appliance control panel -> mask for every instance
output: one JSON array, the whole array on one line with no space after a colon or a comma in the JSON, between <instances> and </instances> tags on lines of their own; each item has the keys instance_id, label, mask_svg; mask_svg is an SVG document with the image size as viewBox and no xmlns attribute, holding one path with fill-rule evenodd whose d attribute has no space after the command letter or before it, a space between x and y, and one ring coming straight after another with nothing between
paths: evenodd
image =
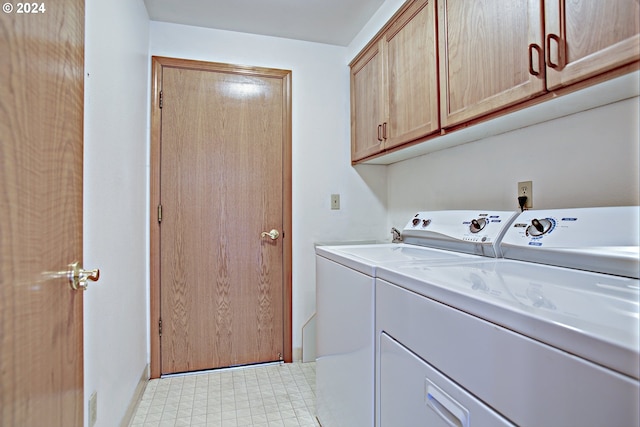
<instances>
[{"instance_id":1,"label":"appliance control panel","mask_svg":"<svg viewBox=\"0 0 640 427\"><path fill-rule=\"evenodd\" d=\"M625 207L605 207L547 210L531 210L520 213L506 231L500 245L502 254L506 258L540 263L638 278L640 266L639 236L640 206L627 206Z\"/></svg>"},{"instance_id":2,"label":"appliance control panel","mask_svg":"<svg viewBox=\"0 0 640 427\"><path fill-rule=\"evenodd\" d=\"M606 207L602 208L585 208L550 210L531 210L520 213L507 231L503 239L503 244L518 246L574 248L618 246L638 246L639 240L638 207Z\"/></svg>"},{"instance_id":3,"label":"appliance control panel","mask_svg":"<svg viewBox=\"0 0 640 427\"><path fill-rule=\"evenodd\" d=\"M483 211L457 210L455 211L430 211L418 212L409 221L403 230L402 234L405 242L421 245L469 253L473 253L490 256L498 256L495 252L498 242L517 213L510 211Z\"/></svg>"},{"instance_id":4,"label":"appliance control panel","mask_svg":"<svg viewBox=\"0 0 640 427\"><path fill-rule=\"evenodd\" d=\"M493 211L435 211L431 212L417 212L404 229L404 233L415 235L422 234L425 238L437 235L446 236L453 239L477 242L484 241L493 241L498 238L509 223L515 217L515 212Z\"/></svg>"}]
</instances>

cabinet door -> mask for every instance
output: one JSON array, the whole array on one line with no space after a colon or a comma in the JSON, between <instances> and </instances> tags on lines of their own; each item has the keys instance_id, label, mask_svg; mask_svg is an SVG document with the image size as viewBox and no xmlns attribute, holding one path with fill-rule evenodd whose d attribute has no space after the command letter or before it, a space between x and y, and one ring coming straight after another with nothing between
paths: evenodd
<instances>
[{"instance_id":1,"label":"cabinet door","mask_svg":"<svg viewBox=\"0 0 640 427\"><path fill-rule=\"evenodd\" d=\"M383 149L382 126L385 115L384 107L385 103L384 96L384 60L382 46L382 42L378 42L370 47L351 67L351 147L352 161L356 161L379 152Z\"/></svg>"},{"instance_id":2,"label":"cabinet door","mask_svg":"<svg viewBox=\"0 0 640 427\"><path fill-rule=\"evenodd\" d=\"M389 113L384 136L388 138L385 143L385 148L393 147L429 134L439 129L438 91L437 80L437 41L435 17L435 0L420 0L414 2L389 29L385 35L385 40L387 56Z\"/></svg>"},{"instance_id":3,"label":"cabinet door","mask_svg":"<svg viewBox=\"0 0 640 427\"><path fill-rule=\"evenodd\" d=\"M438 6L439 46L441 105L441 127L451 126L525 100L544 92L545 88L542 43L543 39L541 3L537 0L515 0L511 1L497 0L471 1L465 0L440 0Z\"/></svg>"},{"instance_id":4,"label":"cabinet door","mask_svg":"<svg viewBox=\"0 0 640 427\"><path fill-rule=\"evenodd\" d=\"M545 0L545 18L547 61L547 85L549 89L565 86L609 70L640 60L640 3L636 0L596 1L574 0Z\"/></svg>"}]
</instances>

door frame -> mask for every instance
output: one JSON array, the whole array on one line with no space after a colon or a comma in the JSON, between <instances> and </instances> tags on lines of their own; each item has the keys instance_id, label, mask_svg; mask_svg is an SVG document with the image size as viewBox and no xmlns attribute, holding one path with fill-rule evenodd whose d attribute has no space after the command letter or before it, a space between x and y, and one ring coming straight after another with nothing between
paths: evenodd
<instances>
[{"instance_id":1,"label":"door frame","mask_svg":"<svg viewBox=\"0 0 640 427\"><path fill-rule=\"evenodd\" d=\"M152 56L150 142L150 324L150 378L157 378L161 377L161 352L159 328L161 297L160 286L160 232L158 220L158 208L160 204L161 117L160 94L163 66L196 70L224 72L238 74L279 78L283 79L283 104L285 110L283 116L283 172L282 177L283 199L283 237L281 241L283 245L283 274L284 287L283 291L284 331L284 362L292 362L292 148L291 70L277 69L218 63L156 56Z\"/></svg>"}]
</instances>

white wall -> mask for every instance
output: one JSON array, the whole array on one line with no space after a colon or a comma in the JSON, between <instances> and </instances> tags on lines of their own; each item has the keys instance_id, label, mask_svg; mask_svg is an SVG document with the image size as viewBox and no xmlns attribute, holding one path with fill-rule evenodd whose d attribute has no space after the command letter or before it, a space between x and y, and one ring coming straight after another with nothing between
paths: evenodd
<instances>
[{"instance_id":1,"label":"white wall","mask_svg":"<svg viewBox=\"0 0 640 427\"><path fill-rule=\"evenodd\" d=\"M364 166L353 169L350 164L349 131L349 74L346 48L336 46L157 22L152 22L150 29L150 54L154 55L292 70L293 242L293 340L294 360L301 359L302 327L315 311L315 271L314 242L356 239L380 239L386 237L386 174L384 166ZM333 192L341 194L341 211L330 211L330 196Z\"/></svg>"},{"instance_id":2,"label":"white wall","mask_svg":"<svg viewBox=\"0 0 640 427\"><path fill-rule=\"evenodd\" d=\"M454 209L467 208L517 210L517 181L533 180L533 209L627 205L639 205L639 98L636 97L572 115L401 162L388 166L388 212L390 225L404 226L410 216L419 210Z\"/></svg>"},{"instance_id":3,"label":"white wall","mask_svg":"<svg viewBox=\"0 0 640 427\"><path fill-rule=\"evenodd\" d=\"M101 268L100 281L91 285L84 295L84 315L85 405L93 392L97 390L97 426L117 426L121 422L148 361L147 282L148 223L147 206L148 181L147 174L149 78L148 35L149 19L142 0L115 0L106 2L86 1L85 50L84 220L84 264L86 268ZM88 407L85 406L85 425L88 425Z\"/></svg>"},{"instance_id":4,"label":"white wall","mask_svg":"<svg viewBox=\"0 0 640 427\"><path fill-rule=\"evenodd\" d=\"M405 2L405 0L385 0L378 10L361 30L354 38L347 48L347 64L351 61L380 30L385 24Z\"/></svg>"}]
</instances>

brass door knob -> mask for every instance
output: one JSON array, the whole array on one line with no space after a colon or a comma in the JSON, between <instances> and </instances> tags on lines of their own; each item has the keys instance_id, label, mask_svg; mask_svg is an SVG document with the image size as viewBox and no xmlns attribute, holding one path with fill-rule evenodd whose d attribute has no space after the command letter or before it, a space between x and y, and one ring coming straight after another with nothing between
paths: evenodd
<instances>
[{"instance_id":1,"label":"brass door knob","mask_svg":"<svg viewBox=\"0 0 640 427\"><path fill-rule=\"evenodd\" d=\"M261 235L262 238L267 237L272 238L270 239L275 240L279 237L280 233L275 229L273 229L269 232L265 232L267 231L262 232Z\"/></svg>"},{"instance_id":2,"label":"brass door knob","mask_svg":"<svg viewBox=\"0 0 640 427\"><path fill-rule=\"evenodd\" d=\"M79 262L75 262L69 265L69 269L67 273L68 278L70 283L70 287L74 290L83 289L81 290L86 290L88 285L87 281L98 281L100 276L100 269L86 270L83 269Z\"/></svg>"}]
</instances>

